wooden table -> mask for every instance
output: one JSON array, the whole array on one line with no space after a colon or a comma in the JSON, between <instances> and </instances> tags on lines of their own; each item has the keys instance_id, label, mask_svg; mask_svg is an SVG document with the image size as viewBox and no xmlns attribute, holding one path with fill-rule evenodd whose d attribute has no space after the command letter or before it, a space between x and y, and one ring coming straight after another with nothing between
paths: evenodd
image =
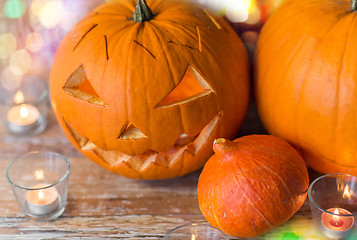
<instances>
[{"instance_id":1,"label":"wooden table","mask_svg":"<svg viewBox=\"0 0 357 240\"><path fill-rule=\"evenodd\" d=\"M200 171L179 178L157 181L143 181L128 179L105 170L80 154L69 142L61 131L51 111L47 130L38 136L29 138L21 138L12 136L7 133L3 125L0 125L0 171L1 175L0 186L0 239L155 239L160 239L170 230L178 226L189 223L207 223L201 214L198 206L196 188ZM5 176L6 169L12 159L31 150L40 150L53 151L63 154L70 160L71 168L68 201L64 214L57 220L50 222L38 222L25 218L16 201ZM302 209L286 223L267 234L255 239L320 239L315 233L312 224L309 204L307 200ZM253 104L239 135L244 135L256 133L264 133ZM318 174L311 171L309 176L314 179Z\"/></svg>"}]
</instances>

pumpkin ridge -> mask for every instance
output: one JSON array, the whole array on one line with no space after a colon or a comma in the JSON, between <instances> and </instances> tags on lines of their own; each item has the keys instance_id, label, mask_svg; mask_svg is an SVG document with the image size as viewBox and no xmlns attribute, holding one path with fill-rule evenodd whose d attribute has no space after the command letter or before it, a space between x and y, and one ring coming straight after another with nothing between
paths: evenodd
<instances>
[{"instance_id":1,"label":"pumpkin ridge","mask_svg":"<svg viewBox=\"0 0 357 240\"><path fill-rule=\"evenodd\" d=\"M260 211L258 207L254 202L250 201L250 198L246 195L244 191L241 191L241 193L246 200L246 204L247 203L252 206L252 207L258 214L269 227L270 228L274 227L273 225L264 214ZM234 175L234 177L236 184L240 184L240 182L236 175ZM245 181L247 186L248 184L251 188L253 186L251 182ZM255 230L255 228L256 227L252 226L253 230ZM246 180L245 178L244 180Z\"/></svg>"},{"instance_id":2,"label":"pumpkin ridge","mask_svg":"<svg viewBox=\"0 0 357 240\"><path fill-rule=\"evenodd\" d=\"M337 23L334 23L334 24L328 27L326 27L326 29L327 33L321 34L321 36L320 38L315 40L315 44L314 44L316 47L316 43L320 42L324 36L325 35L330 31L333 31L331 30L333 26L333 25ZM296 9L297 12L303 11L307 11L314 7L308 6L302 9ZM297 47L295 53L299 52L299 48L304 46L304 41L300 41L299 47ZM268 34L266 33L265 33L270 39L271 33L271 32L275 32L277 31L276 28L272 28ZM262 47L261 43L260 45L257 46L257 52L259 52ZM286 37L284 41L281 41L280 45L284 45L287 38ZM261 76L267 76L267 73L262 73ZM277 45L273 46L277 49L280 49L280 46L275 46ZM267 84L269 84L269 81L267 81L261 80ZM305 41L308 37L307 34L304 38ZM262 39L263 37L260 38L259 41L263 41ZM266 29L261 30L265 32L266 32ZM267 72L270 69L272 68L267 68ZM276 53L275 57L279 57ZM267 87L260 87L265 89ZM290 57L290 59L293 58L295 57ZM264 39L264 41L268 41L265 39ZM291 49L288 50L291 52ZM272 61L276 61L274 60L269 60ZM276 94L272 95L275 96L276 96ZM296 45L297 44L293 45L296 46ZM306 76L306 74L303 75ZM281 85L280 83L279 87ZM279 23L281 23L280 21ZM285 67L284 69L286 69Z\"/></svg>"},{"instance_id":3,"label":"pumpkin ridge","mask_svg":"<svg viewBox=\"0 0 357 240\"><path fill-rule=\"evenodd\" d=\"M314 49L316 49L316 45L320 42L323 42L330 33L333 32L334 28L337 27L340 22L348 15L343 14L339 14L337 20L333 22L330 26L326 27L325 30L318 39L316 39L313 49L311 52L311 62L314 62ZM300 95L297 101L299 103L297 106L298 111L294 111L301 114L304 112L300 108L304 109L305 108L303 98L306 94L305 91L305 85L307 84L307 80L311 74L312 71L314 71L314 66L313 64L309 64L309 66L304 74L304 79L303 84L300 91ZM297 122L296 129L296 136L297 141L295 142L303 142L303 139L307 137L306 136L304 132L304 127L305 124L303 118L305 117L296 117L298 124ZM337 68L339 73L337 75L341 76L341 71L343 63L341 62L339 67ZM335 136L337 135L336 132L337 129L335 127L335 131L332 131ZM338 89L336 89L336 97L334 98L338 98ZM336 82L337 85L339 85L339 77ZM333 137L330 138L334 141L336 141L337 140ZM336 105L338 109L338 100ZM339 120L336 118L335 123ZM343 58L344 53L343 53L341 58ZM346 38L345 42L346 40L347 42L347 36ZM336 112L338 111L336 108ZM303 126L303 127L299 127L299 126ZM351 27L352 28L353 24ZM298 130L301 129L300 131Z\"/></svg>"},{"instance_id":4,"label":"pumpkin ridge","mask_svg":"<svg viewBox=\"0 0 357 240\"><path fill-rule=\"evenodd\" d=\"M294 199L294 196L291 191L288 185L287 184L282 178L276 171L274 171L266 165L263 165L262 167L277 177L281 183L282 183L287 194L288 199ZM293 200L292 202L289 202L289 204L293 203L294 204L293 208L296 209L295 203L296 204ZM300 195L300 192L299 193Z\"/></svg>"},{"instance_id":5,"label":"pumpkin ridge","mask_svg":"<svg viewBox=\"0 0 357 240\"><path fill-rule=\"evenodd\" d=\"M306 35L300 43L295 49L296 49L290 56L288 61L286 62L291 62L291 60L295 58L294 57L305 44L304 44L308 39L308 35ZM308 76L312 66L310 63L309 67L302 76L305 76L304 80L302 81L301 90L299 91L300 95L298 98L297 102L300 103L301 96L303 96L304 88L306 81L306 76ZM328 34L328 32L332 31L333 26L337 24L335 22L334 24L325 28L326 32L319 37L319 38L315 40L314 45L315 46L310 49L315 49L317 43L323 40L324 36L324 35ZM293 119L295 119L296 123L295 125L297 130L294 133L296 137L294 138L299 139L300 139L299 135L299 117L297 117ZM276 93L277 92L282 88L284 84L279 84L277 88L275 90L275 94L270 94L276 98L277 98L281 95ZM271 130L272 132L276 132L275 127L279 127L279 124L274 123L271 123ZM275 105L275 111L278 115L279 113L279 105ZM284 65L284 71L289 69L288 65ZM265 76L265 77L269 74L265 73L262 73L261 76ZM313 57L313 50L310 51L311 55L310 57ZM281 41L281 45L285 45L285 41ZM269 81L266 81L262 80L262 81L269 85ZM261 89L266 89L266 87L262 85ZM300 113L303 112L298 110L294 112ZM306 10L312 8L311 6L306 8ZM267 71L272 70L271 68L267 68ZM340 20L345 16L342 16L338 19ZM299 109L299 105L297 105L296 108ZM276 46L277 49L279 49L279 46ZM278 57L280 56L276 55L274 56ZM305 56L308 58L310 56ZM291 52L291 49L288 50ZM296 45L295 43L294 48ZM274 121L274 119L271 120ZM305 54L306 55L306 51Z\"/></svg>"},{"instance_id":6,"label":"pumpkin ridge","mask_svg":"<svg viewBox=\"0 0 357 240\"><path fill-rule=\"evenodd\" d=\"M227 166L231 169L235 169L235 171L239 171L238 173L236 172L232 174L232 178L234 179L235 184L231 183L233 187L234 186L242 186L239 193L241 194L244 199L246 199L245 203L247 203L252 207L265 223L269 226L268 228L270 229L275 226L273 226L273 225L268 219L259 209L259 205L256 205L252 200L251 202L251 198L246 195L245 191L242 190L243 186L248 186L245 188L250 189L256 189L255 184L250 181L248 181L248 177L244 177L246 173L246 170L242 169L241 164L240 166L239 161L228 161L228 163L230 162L235 166ZM234 155L234 149L231 149L231 151L225 153L229 159L229 155ZM255 231L255 225L251 224L253 231ZM215 196L223 196L221 193L217 194L216 192ZM224 156L219 158L224 159ZM253 190L254 194L257 192ZM226 197L227 200L230 197ZM237 176L243 176L241 177L237 178L239 177ZM226 172L224 171L219 171L222 172ZM217 223L219 222L216 219ZM216 152L215 154L218 156ZM259 166L261 165L256 165ZM218 208L213 208L216 209Z\"/></svg>"},{"instance_id":7,"label":"pumpkin ridge","mask_svg":"<svg viewBox=\"0 0 357 240\"><path fill-rule=\"evenodd\" d=\"M291 161L288 159L283 163L288 164L293 168L291 169L297 169L297 171L301 177L301 179L300 180L305 178L307 176L304 173L303 168L296 163L299 163L295 161ZM290 189L286 183L284 181L283 183L285 187L286 185L286 187L289 192L289 196L292 197L293 195L291 193ZM303 192L299 192L299 194L305 193L309 190L308 189L309 186L307 185L305 190ZM299 154L292 146L291 148L297 153L295 154L299 155ZM255 161L258 161L256 158ZM275 171L274 174L277 174ZM270 170L272 169L268 169L266 170ZM279 180L283 181L282 179Z\"/></svg>"},{"instance_id":8,"label":"pumpkin ridge","mask_svg":"<svg viewBox=\"0 0 357 240\"><path fill-rule=\"evenodd\" d=\"M284 160L284 164L289 164L292 169L297 169L302 178L302 180L305 176L303 169L300 168L302 167L298 165L298 162L294 161L290 161L288 158L285 162ZM256 157L254 160L255 161L261 165L264 166L267 164L263 162L258 160ZM258 147L254 147L252 144L250 147L259 151L262 148ZM296 152L296 154L299 154L295 148L294 148L289 144L288 146ZM307 189L303 192L306 192L308 190L308 186ZM275 156L278 157L278 155ZM269 169L268 169L266 170L271 170Z\"/></svg>"},{"instance_id":9,"label":"pumpkin ridge","mask_svg":"<svg viewBox=\"0 0 357 240\"><path fill-rule=\"evenodd\" d=\"M292 193L288 185L287 184L277 172L273 170L267 165L267 161L260 161L259 162L258 157L254 157L249 161L251 161L255 162L257 167L259 168L260 167L271 173L281 182L284 187L285 191L287 195L287 199L295 199L295 197ZM260 151L264 152L264 150L258 145L259 143L254 141L250 142L247 142L248 140L244 140L245 137L243 137L236 140L240 140L234 143L238 144L243 145L241 151L248 145L250 150L251 151L255 150L259 152ZM255 188L253 183L249 182L246 178L244 178L245 184L242 185L250 185L249 189ZM292 209L297 209L297 205L296 207L297 202L293 201L289 201L288 204L294 203ZM299 172L303 170L298 167L293 165L293 169L299 169ZM239 183L239 182L236 175L233 176L236 178L236 185L240 184ZM255 135L262 138L266 136L264 135ZM260 212L259 208L253 204L254 207ZM289 159L288 159L283 163L290 163ZM235 169L240 169L240 167L235 165ZM291 147L291 150L296 151L296 150ZM307 189L303 192L303 193L307 193ZM302 192L298 192L299 195ZM284 149L280 150L283 152ZM304 173L302 176L305 177ZM270 136L274 138L276 137L272 136ZM271 139L271 141L273 140L275 139ZM246 143L242 142L246 141ZM270 154L269 159L271 156ZM248 197L245 198L248 199ZM232 154L234 153L229 153ZM279 157L278 155L277 158Z\"/></svg>"},{"instance_id":10,"label":"pumpkin ridge","mask_svg":"<svg viewBox=\"0 0 357 240\"><path fill-rule=\"evenodd\" d=\"M350 169L354 169L357 168L357 166L348 165L341 162L336 161L326 157L322 155L319 155L319 158L323 158L324 160L325 161L330 162L335 164L346 168L352 170ZM312 154L307 151L303 149L302 150L302 156L306 157L304 156L308 155L312 155ZM313 154L313 155L317 155L318 154Z\"/></svg>"},{"instance_id":11,"label":"pumpkin ridge","mask_svg":"<svg viewBox=\"0 0 357 240\"><path fill-rule=\"evenodd\" d=\"M289 50L293 56L294 56L299 53L301 49L303 49L308 39L307 35L303 40L299 41L299 43L294 45L294 49L289 49ZM265 94L269 94L268 97L274 98L275 103L281 95L277 94L282 88L285 82L279 81L280 84L276 84L277 86L274 93L272 91L270 92L265 91ZM294 57L289 57L289 59L284 62L284 66L280 74L282 75L288 73L289 69L289 65L293 64ZM273 69L271 68L266 68L264 72L258 74L261 76L265 79L269 72L273 71ZM279 114L280 110L280 107L277 103L271 111ZM275 132L275 128L279 128L279 124L272 122L270 124L272 128L272 132ZM259 89L266 89L266 85L272 84L269 82L271 81L261 81L266 84L261 86L260 85ZM271 61L275 61L274 59L281 57L277 54L273 56L273 58L269 60ZM280 43L280 45L284 45L285 40ZM298 118L293 119L297 122ZM277 49L279 49L279 46L277 46ZM310 56L306 56L307 59ZM264 101L262 101L262 104L264 104ZM295 123L296 127L297 123ZM272 121L274 120L273 118Z\"/></svg>"},{"instance_id":12,"label":"pumpkin ridge","mask_svg":"<svg viewBox=\"0 0 357 240\"><path fill-rule=\"evenodd\" d=\"M342 110L342 107L339 105L343 104L343 101L339 98L344 95L340 93L342 89L341 83L342 81L342 72L345 60L346 52L351 33L355 25L353 24L355 17L356 19L356 14L354 14L352 18L351 16L351 21L350 26L348 30L348 34L346 34L345 42L343 51L342 51L340 63L338 67L338 77L336 83L337 87L336 88L336 96L335 100L336 104L335 112L334 116L335 116L334 131L333 130L334 137L331 138L336 142L332 145L334 145L334 149L335 155L338 151L337 148L338 146L337 141L338 143L339 137L338 130L337 126L339 121L339 117L343 115L338 113ZM335 160L339 157L335 156ZM354 0L351 0L351 6L353 1ZM356 4L356 1L354 1L354 4Z\"/></svg>"}]
</instances>

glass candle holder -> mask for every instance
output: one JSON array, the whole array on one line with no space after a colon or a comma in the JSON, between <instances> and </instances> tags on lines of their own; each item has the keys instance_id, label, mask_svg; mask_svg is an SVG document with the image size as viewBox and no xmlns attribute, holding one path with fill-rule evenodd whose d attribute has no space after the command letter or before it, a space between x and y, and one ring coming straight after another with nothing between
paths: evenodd
<instances>
[{"instance_id":1,"label":"glass candle holder","mask_svg":"<svg viewBox=\"0 0 357 240\"><path fill-rule=\"evenodd\" d=\"M309 188L308 195L310 202L312 218L315 225L325 237L335 239L345 239L354 232L356 231L355 218L357 214L357 177L347 174L341 174L337 173L335 174L330 174L321 176L311 183Z\"/></svg>"},{"instance_id":2,"label":"glass candle holder","mask_svg":"<svg viewBox=\"0 0 357 240\"><path fill-rule=\"evenodd\" d=\"M223 232L216 228L209 225L192 223L194 224L189 224L180 226L170 231L165 235L163 239L166 240L178 240L182 239L191 240L229 240L229 239Z\"/></svg>"},{"instance_id":3,"label":"glass candle holder","mask_svg":"<svg viewBox=\"0 0 357 240\"><path fill-rule=\"evenodd\" d=\"M17 135L35 135L41 133L45 128L47 124L47 117L49 105L48 102L48 90L47 83L42 79L34 77L29 77L24 79L18 87L13 89L8 89L4 86L0 84L0 117L2 118L2 122L6 127L10 133Z\"/></svg>"},{"instance_id":4,"label":"glass candle holder","mask_svg":"<svg viewBox=\"0 0 357 240\"><path fill-rule=\"evenodd\" d=\"M42 152L34 151L21 156L13 160L7 169L6 174L15 196L18 203L26 217L36 220L43 221L47 221L56 219L64 212L67 199L68 180L70 169L70 165L67 159L60 154L52 152Z\"/></svg>"}]
</instances>

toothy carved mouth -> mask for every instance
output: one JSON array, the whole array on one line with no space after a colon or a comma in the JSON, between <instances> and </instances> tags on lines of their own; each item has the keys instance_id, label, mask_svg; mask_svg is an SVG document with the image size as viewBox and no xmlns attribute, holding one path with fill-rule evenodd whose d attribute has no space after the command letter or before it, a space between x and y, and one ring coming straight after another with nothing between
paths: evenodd
<instances>
[{"instance_id":1,"label":"toothy carved mouth","mask_svg":"<svg viewBox=\"0 0 357 240\"><path fill-rule=\"evenodd\" d=\"M87 138L81 136L77 133L65 122L68 129L76 141L80 149L84 151L93 151L110 166L113 166L121 162L126 162L133 170L142 171L153 162L158 165L169 167L184 154L189 154L193 156L197 154L207 142L207 141L217 128L217 124L222 114L219 113L205 126L197 137L191 137L187 135L181 135L180 138L176 141L176 145L166 152L158 152L150 150L139 156L132 156L113 150L104 150L100 148Z\"/></svg>"}]
</instances>

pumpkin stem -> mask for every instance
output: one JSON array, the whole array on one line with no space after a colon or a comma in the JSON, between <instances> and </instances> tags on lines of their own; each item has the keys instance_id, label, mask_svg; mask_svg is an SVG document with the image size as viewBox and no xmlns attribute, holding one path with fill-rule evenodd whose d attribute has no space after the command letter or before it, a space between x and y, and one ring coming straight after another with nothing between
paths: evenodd
<instances>
[{"instance_id":1,"label":"pumpkin stem","mask_svg":"<svg viewBox=\"0 0 357 240\"><path fill-rule=\"evenodd\" d=\"M136 8L133 14L132 18L136 23L141 22L150 21L153 17L152 11L151 11L146 2L146 0L138 0L137 3Z\"/></svg>"},{"instance_id":2,"label":"pumpkin stem","mask_svg":"<svg viewBox=\"0 0 357 240\"><path fill-rule=\"evenodd\" d=\"M213 149L216 154L219 154L224 153L230 151L230 149L232 149L234 144L233 142L227 139L223 138L219 138L214 140Z\"/></svg>"},{"instance_id":3,"label":"pumpkin stem","mask_svg":"<svg viewBox=\"0 0 357 240\"><path fill-rule=\"evenodd\" d=\"M350 1L351 5L351 9L352 11L356 11L357 9L357 0L352 0Z\"/></svg>"}]
</instances>

